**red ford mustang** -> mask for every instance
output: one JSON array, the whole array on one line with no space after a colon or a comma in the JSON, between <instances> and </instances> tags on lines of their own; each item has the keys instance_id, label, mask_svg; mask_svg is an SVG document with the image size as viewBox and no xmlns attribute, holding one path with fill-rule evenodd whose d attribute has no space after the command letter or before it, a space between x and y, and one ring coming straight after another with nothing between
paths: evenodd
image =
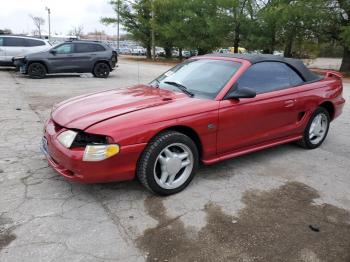
<instances>
[{"instance_id":1,"label":"red ford mustang","mask_svg":"<svg viewBox=\"0 0 350 262\"><path fill-rule=\"evenodd\" d=\"M208 55L191 59L169 70L149 84L97 93L78 97L62 102L54 108L45 126L42 148L51 166L59 173L70 180L91 183L132 180L136 175L143 185L156 194L167 195L179 192L189 184L193 177L200 161L207 165L244 154L281 144L296 141L306 149L314 149L321 145L327 135L330 122L340 115L345 101L342 96L343 89L341 75L336 72L325 71L322 76L309 71L300 60L265 55Z\"/></svg>"}]
</instances>

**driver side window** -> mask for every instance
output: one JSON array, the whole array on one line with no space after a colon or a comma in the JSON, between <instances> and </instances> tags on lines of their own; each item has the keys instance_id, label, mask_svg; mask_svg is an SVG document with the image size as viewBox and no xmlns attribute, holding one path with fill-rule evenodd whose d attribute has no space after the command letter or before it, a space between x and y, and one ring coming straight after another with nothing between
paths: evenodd
<instances>
[{"instance_id":1,"label":"driver side window","mask_svg":"<svg viewBox=\"0 0 350 262\"><path fill-rule=\"evenodd\" d=\"M70 44L65 44L61 45L54 49L57 53L58 54L68 54L73 53L73 44L72 44L68 43Z\"/></svg>"}]
</instances>

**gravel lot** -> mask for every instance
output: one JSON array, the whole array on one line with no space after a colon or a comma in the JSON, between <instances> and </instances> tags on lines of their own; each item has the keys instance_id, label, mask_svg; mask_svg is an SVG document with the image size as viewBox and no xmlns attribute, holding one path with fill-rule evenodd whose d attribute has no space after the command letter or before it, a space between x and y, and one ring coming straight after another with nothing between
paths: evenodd
<instances>
[{"instance_id":1,"label":"gravel lot","mask_svg":"<svg viewBox=\"0 0 350 262\"><path fill-rule=\"evenodd\" d=\"M350 108L348 103L341 117L332 123L328 138L321 148L308 152L294 145L285 145L229 160L210 167L202 167L190 186L180 194L166 198L152 197L137 181L99 185L84 185L67 182L50 168L39 150L43 122L48 116L52 105L67 98L81 94L150 81L170 66L121 60L118 69L107 79L96 79L87 74L82 75L52 76L42 80L32 80L9 69L0 69L0 125L0 230L0 261L46 261L181 261L350 261ZM350 101L350 84L345 84L345 98Z\"/></svg>"}]
</instances>

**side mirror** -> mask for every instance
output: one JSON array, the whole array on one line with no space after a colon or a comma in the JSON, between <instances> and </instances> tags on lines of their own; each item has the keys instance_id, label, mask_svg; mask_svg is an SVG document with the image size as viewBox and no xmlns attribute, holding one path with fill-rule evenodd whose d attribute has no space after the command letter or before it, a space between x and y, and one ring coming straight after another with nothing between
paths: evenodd
<instances>
[{"instance_id":1,"label":"side mirror","mask_svg":"<svg viewBox=\"0 0 350 262\"><path fill-rule=\"evenodd\" d=\"M229 92L225 97L225 99L232 99L249 98L253 98L257 95L255 90L248 88L234 88L234 89L229 91Z\"/></svg>"},{"instance_id":2,"label":"side mirror","mask_svg":"<svg viewBox=\"0 0 350 262\"><path fill-rule=\"evenodd\" d=\"M57 51L53 49L52 49L48 52L51 53L52 55L56 55Z\"/></svg>"}]
</instances>

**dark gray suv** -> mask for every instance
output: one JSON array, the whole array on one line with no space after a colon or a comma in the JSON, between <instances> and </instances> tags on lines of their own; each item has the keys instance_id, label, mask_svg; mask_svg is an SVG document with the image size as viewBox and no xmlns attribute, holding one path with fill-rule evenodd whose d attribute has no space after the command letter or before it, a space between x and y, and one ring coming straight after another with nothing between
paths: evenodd
<instances>
[{"instance_id":1,"label":"dark gray suv","mask_svg":"<svg viewBox=\"0 0 350 262\"><path fill-rule=\"evenodd\" d=\"M21 73L26 74L33 78L44 78L46 74L59 73L92 73L95 77L104 78L108 77L109 73L115 68L118 59L117 57L117 53L108 46L100 42L88 41L69 41L56 46L48 51L30 54L22 57L14 57L14 64L19 68Z\"/></svg>"}]
</instances>

